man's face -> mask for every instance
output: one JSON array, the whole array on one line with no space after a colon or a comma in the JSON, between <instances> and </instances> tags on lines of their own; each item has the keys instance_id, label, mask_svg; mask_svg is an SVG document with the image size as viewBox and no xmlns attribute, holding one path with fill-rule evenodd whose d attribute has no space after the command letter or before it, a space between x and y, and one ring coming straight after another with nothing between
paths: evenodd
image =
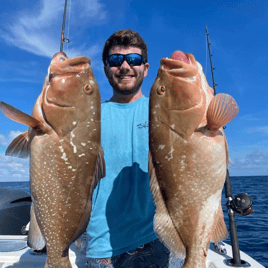
<instances>
[{"instance_id":1,"label":"man's face","mask_svg":"<svg viewBox=\"0 0 268 268\"><path fill-rule=\"evenodd\" d=\"M130 66L125 59L121 66L115 67L110 67L108 63L104 68L105 73L111 85L116 93L123 95L135 94L140 90L144 77L146 77L149 66L148 62L139 66ZM126 55L124 54L136 53L141 54L141 49L134 47L114 46L109 50L109 55L117 53Z\"/></svg>"}]
</instances>

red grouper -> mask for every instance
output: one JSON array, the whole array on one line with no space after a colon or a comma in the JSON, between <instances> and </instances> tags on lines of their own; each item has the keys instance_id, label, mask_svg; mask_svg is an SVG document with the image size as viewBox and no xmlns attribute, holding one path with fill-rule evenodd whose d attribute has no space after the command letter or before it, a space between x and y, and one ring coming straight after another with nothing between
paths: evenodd
<instances>
[{"instance_id":1,"label":"red grouper","mask_svg":"<svg viewBox=\"0 0 268 268\"><path fill-rule=\"evenodd\" d=\"M55 54L49 67L42 91L36 102L31 116L28 115L1 101L0 106L4 114L11 119L29 126L29 130L15 138L7 149L6 154L11 156L24 157L30 156L30 186L32 198L31 219L28 243L32 248L40 249L46 244L47 252L47 258L45 267L58 268L71 268L68 251L70 244L74 241L85 231L90 218L92 203L92 193L97 183L105 174L105 167L103 151L100 142L100 95L98 86L92 71L89 58L82 56L69 59L65 53L60 52Z\"/></svg>"},{"instance_id":2,"label":"red grouper","mask_svg":"<svg viewBox=\"0 0 268 268\"><path fill-rule=\"evenodd\" d=\"M156 207L156 213L154 219L155 232L166 246L179 257L185 258L184 268L205 268L209 243L227 238L228 234L224 221L221 203L221 194L225 180L228 162L228 152L226 139L222 127L234 118L238 112L238 107L234 99L226 94L219 94L213 97L213 90L209 87L200 65L191 54L185 54L180 51L175 51L169 59L161 59L161 65L156 79L151 89L150 95L149 130L149 163L150 185Z\"/></svg>"}]
</instances>

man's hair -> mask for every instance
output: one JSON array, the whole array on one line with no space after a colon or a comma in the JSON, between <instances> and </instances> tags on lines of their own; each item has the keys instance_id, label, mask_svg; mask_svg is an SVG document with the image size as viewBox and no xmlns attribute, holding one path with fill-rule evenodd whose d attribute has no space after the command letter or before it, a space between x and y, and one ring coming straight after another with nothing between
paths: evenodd
<instances>
[{"instance_id":1,"label":"man's hair","mask_svg":"<svg viewBox=\"0 0 268 268\"><path fill-rule=\"evenodd\" d=\"M137 32L130 30L132 29L128 29L126 30L119 30L112 35L105 43L103 51L102 58L104 65L106 65L106 58L108 57L110 49L114 46L122 46L127 47L131 46L136 47L141 49L142 56L143 56L146 62L148 62L147 47L146 43L145 42Z\"/></svg>"}]
</instances>

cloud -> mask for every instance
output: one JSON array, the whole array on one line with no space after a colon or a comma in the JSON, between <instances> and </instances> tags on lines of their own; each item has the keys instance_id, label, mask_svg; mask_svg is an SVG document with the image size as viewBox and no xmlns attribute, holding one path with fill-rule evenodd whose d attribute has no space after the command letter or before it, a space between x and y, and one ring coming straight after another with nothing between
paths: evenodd
<instances>
[{"instance_id":1,"label":"cloud","mask_svg":"<svg viewBox=\"0 0 268 268\"><path fill-rule=\"evenodd\" d=\"M233 165L231 165L231 168L237 170L244 171L245 174L246 172L246 171L251 169L255 171L258 170L264 172L266 172L266 176L268 173L268 153L265 153L257 149L255 150L254 150L249 154L248 154L244 157L234 158L236 159L232 160Z\"/></svg>"},{"instance_id":2,"label":"cloud","mask_svg":"<svg viewBox=\"0 0 268 268\"><path fill-rule=\"evenodd\" d=\"M51 58L60 48L60 38L63 15L63 1L45 0L41 0L29 10L24 9L17 13L14 13L8 16L2 16L0 32L2 39L8 43L21 49L34 54ZM104 5L98 0L93 0L89 2L86 0L81 0L81 1L70 4L68 9L70 12L70 18L66 17L70 25L75 32L79 39L79 35L85 27L85 25L97 25L103 23L107 17L107 12ZM80 38L81 40L75 40L80 45L69 49L70 55L79 55L84 54L85 41L81 42L84 39ZM99 52L96 46L92 45L90 50L94 53ZM69 31L67 27L65 31Z\"/></svg>"},{"instance_id":3,"label":"cloud","mask_svg":"<svg viewBox=\"0 0 268 268\"><path fill-rule=\"evenodd\" d=\"M268 126L262 126L260 127L248 128L247 131L247 133L253 133L260 132L266 134L268 134Z\"/></svg>"},{"instance_id":4,"label":"cloud","mask_svg":"<svg viewBox=\"0 0 268 268\"><path fill-rule=\"evenodd\" d=\"M261 119L253 114L249 114L241 116L240 117L241 120L256 121L260 121Z\"/></svg>"},{"instance_id":5,"label":"cloud","mask_svg":"<svg viewBox=\"0 0 268 268\"><path fill-rule=\"evenodd\" d=\"M0 181L28 181L29 179L29 159L23 159L14 157L6 156L5 157L4 153L0 153Z\"/></svg>"},{"instance_id":6,"label":"cloud","mask_svg":"<svg viewBox=\"0 0 268 268\"><path fill-rule=\"evenodd\" d=\"M5 155L5 151L6 149L13 139L22 133L21 131L10 131L8 135L7 136L3 135L0 134L0 181L28 181L29 179L29 159L24 159L15 157L7 156Z\"/></svg>"},{"instance_id":7,"label":"cloud","mask_svg":"<svg viewBox=\"0 0 268 268\"><path fill-rule=\"evenodd\" d=\"M5 136L1 134L0 135L0 145L2 148L6 147L11 143L13 139L22 133L21 131L9 131L11 132L7 135L9 136Z\"/></svg>"}]
</instances>

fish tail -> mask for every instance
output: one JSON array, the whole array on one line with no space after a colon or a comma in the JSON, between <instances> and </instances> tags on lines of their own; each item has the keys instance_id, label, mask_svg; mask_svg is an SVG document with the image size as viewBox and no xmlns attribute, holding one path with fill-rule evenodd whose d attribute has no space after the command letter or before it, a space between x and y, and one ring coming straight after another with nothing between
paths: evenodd
<instances>
[{"instance_id":1,"label":"fish tail","mask_svg":"<svg viewBox=\"0 0 268 268\"><path fill-rule=\"evenodd\" d=\"M181 267L184 268L207 268L205 261L204 264L199 263L196 265L189 262L187 263L186 263Z\"/></svg>"},{"instance_id":2,"label":"fish tail","mask_svg":"<svg viewBox=\"0 0 268 268\"><path fill-rule=\"evenodd\" d=\"M72 266L68 256L64 256L66 257L57 257L57 259L50 260L52 259L47 258L46 263L44 267L45 268L72 268Z\"/></svg>"},{"instance_id":3,"label":"fish tail","mask_svg":"<svg viewBox=\"0 0 268 268\"><path fill-rule=\"evenodd\" d=\"M193 252L196 254L194 255L190 253L188 251L187 254L184 265L183 264L182 268L207 268L206 262L207 260L205 250L203 249L205 254L199 254L198 256L197 252Z\"/></svg>"}]
</instances>

